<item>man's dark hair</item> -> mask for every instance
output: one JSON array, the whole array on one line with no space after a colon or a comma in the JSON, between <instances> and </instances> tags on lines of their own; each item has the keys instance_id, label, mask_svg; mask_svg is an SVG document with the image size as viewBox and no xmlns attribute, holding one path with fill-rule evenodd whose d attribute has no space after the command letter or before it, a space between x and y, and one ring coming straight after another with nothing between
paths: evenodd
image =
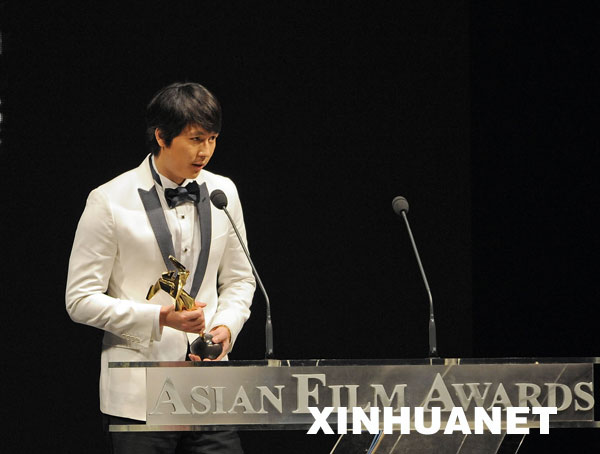
<instances>
[{"instance_id":1,"label":"man's dark hair","mask_svg":"<svg viewBox=\"0 0 600 454\"><path fill-rule=\"evenodd\" d=\"M171 145L173 139L177 136L190 124L198 124L208 132L220 133L221 127L221 106L216 97L202 85L195 83L188 82L184 83L174 83L165 87L155 94L147 107L146 114L146 133L148 145L152 153L156 156L160 151L160 147L155 138L155 130L159 128L160 136L165 142L167 146Z\"/></svg>"}]
</instances>

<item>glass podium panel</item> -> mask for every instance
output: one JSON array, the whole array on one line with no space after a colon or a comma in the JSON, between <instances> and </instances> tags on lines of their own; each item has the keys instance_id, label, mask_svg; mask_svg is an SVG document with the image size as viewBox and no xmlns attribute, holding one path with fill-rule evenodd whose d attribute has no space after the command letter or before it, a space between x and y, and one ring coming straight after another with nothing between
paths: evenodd
<instances>
[{"instance_id":1,"label":"glass podium panel","mask_svg":"<svg viewBox=\"0 0 600 454\"><path fill-rule=\"evenodd\" d=\"M341 435L331 452L335 454L472 453L515 453L523 440L522 435L507 434L508 420L504 419L494 435L487 426L483 433L475 434L478 410L502 409L501 415L507 415L506 408L523 407L529 413L521 427L537 429L542 427L542 420L532 412L542 407L556 407L557 411L546 419L549 428L599 428L600 422L594 419L594 368L600 361L597 357L580 358L447 358L360 360L309 359L305 360L264 360L217 362L128 362L108 364L112 369L143 368L146 374L147 421L145 425L108 427L112 431L198 431L231 429L244 430L309 430L316 422L314 410L321 412L322 419L317 431L332 430L339 434L340 412L346 411L348 435ZM374 435L365 432L351 435L353 415L374 407L378 408L380 417L371 432L384 429L385 410L400 418L403 409L410 409L410 417L401 423L394 422L393 432ZM437 409L441 414L441 425L435 434L425 435L417 430L416 410L426 412L422 422L427 427ZM445 435L444 430L452 412L462 410L472 434L465 434L457 428ZM410 434L400 434L400 425L404 430L410 424Z\"/></svg>"},{"instance_id":2,"label":"glass podium panel","mask_svg":"<svg viewBox=\"0 0 600 454\"><path fill-rule=\"evenodd\" d=\"M332 450L330 454L413 454L424 453L447 454L497 454L506 438L505 434L496 435L488 433L477 435L467 435L460 433L445 435L441 433L426 435L415 434L383 434L376 436L367 434L355 435L342 435ZM506 454L515 453L519 443L515 447L514 439L511 439L511 447L502 451ZM504 443L505 447L509 445Z\"/></svg>"}]
</instances>

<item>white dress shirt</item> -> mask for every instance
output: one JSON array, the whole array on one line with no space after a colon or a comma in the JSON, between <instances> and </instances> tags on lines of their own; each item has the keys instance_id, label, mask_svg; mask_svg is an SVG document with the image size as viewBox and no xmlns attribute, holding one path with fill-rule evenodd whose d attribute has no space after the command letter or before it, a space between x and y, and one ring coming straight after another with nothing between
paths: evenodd
<instances>
[{"instance_id":1,"label":"white dress shirt","mask_svg":"<svg viewBox=\"0 0 600 454\"><path fill-rule=\"evenodd\" d=\"M173 208L169 207L164 193L167 188L175 189L180 186L184 186L195 180L187 179L180 185L167 178L158 171L155 161L154 156L152 156L151 162L161 181L161 186L155 180L155 184L160 201L172 239L175 255L178 261L183 264L190 273L184 288L190 294L197 259L200 253L201 241L200 223L198 221L198 215L196 205L190 201L181 204ZM159 319L155 319L154 330L154 338L158 340L161 336ZM185 332L181 334L185 337Z\"/></svg>"}]
</instances>

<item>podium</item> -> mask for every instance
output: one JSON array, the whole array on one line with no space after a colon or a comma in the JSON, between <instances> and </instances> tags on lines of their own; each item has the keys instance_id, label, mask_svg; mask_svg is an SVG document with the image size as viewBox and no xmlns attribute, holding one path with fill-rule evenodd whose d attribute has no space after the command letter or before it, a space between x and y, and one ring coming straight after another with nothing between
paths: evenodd
<instances>
[{"instance_id":1,"label":"podium","mask_svg":"<svg viewBox=\"0 0 600 454\"><path fill-rule=\"evenodd\" d=\"M110 425L110 431L204 431L229 429L244 430L312 430L340 434L330 453L339 454L466 453L515 453L529 429L556 430L563 428L600 428L600 422L594 419L594 369L600 358L447 358L396 360L276 360L209 362L133 362L109 363L110 368L143 368L146 374L147 422L140 425ZM519 419L511 419L515 406L520 408ZM555 414L543 413L549 407L555 408Z\"/></svg>"}]
</instances>

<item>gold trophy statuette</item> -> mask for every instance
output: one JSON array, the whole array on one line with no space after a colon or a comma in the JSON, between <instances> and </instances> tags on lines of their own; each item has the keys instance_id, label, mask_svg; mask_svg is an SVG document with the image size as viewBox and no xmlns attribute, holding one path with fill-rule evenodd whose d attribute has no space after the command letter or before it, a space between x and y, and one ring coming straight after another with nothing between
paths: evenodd
<instances>
[{"instance_id":1,"label":"gold trophy statuette","mask_svg":"<svg viewBox=\"0 0 600 454\"><path fill-rule=\"evenodd\" d=\"M170 254L169 259L176 267L178 271L170 271L164 272L155 284L149 289L146 299L149 300L161 289L167 293L174 299L175 311L196 310L195 299L183 289L189 275L189 271L174 257ZM205 334L201 332L200 337L190 344L190 352L203 358L215 359L222 353L222 345L212 343L212 334Z\"/></svg>"}]
</instances>

